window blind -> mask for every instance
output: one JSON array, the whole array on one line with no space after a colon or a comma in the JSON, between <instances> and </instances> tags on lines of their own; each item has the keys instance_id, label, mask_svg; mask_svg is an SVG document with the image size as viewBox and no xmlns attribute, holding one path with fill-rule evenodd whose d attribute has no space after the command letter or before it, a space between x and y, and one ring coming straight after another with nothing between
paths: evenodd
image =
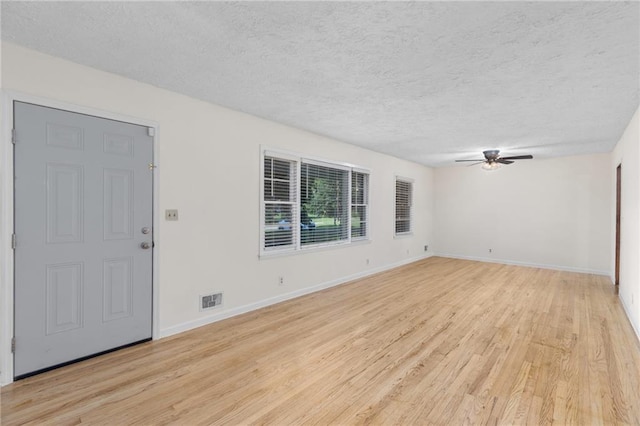
<instances>
[{"instance_id":1,"label":"window blind","mask_svg":"<svg viewBox=\"0 0 640 426\"><path fill-rule=\"evenodd\" d=\"M396 195L395 218L395 234L402 234L411 232L411 213L412 191L412 182L396 179Z\"/></svg>"},{"instance_id":2,"label":"window blind","mask_svg":"<svg viewBox=\"0 0 640 426\"><path fill-rule=\"evenodd\" d=\"M300 242L301 246L347 240L349 236L348 231L349 213L349 174L347 170L303 162L301 166L300 187L301 208L300 217Z\"/></svg>"},{"instance_id":3,"label":"window blind","mask_svg":"<svg viewBox=\"0 0 640 426\"><path fill-rule=\"evenodd\" d=\"M295 247L298 229L298 221L296 197L297 192L296 175L296 163L292 161L270 157L264 157L263 195L264 209L264 249L279 249Z\"/></svg>"},{"instance_id":4,"label":"window blind","mask_svg":"<svg viewBox=\"0 0 640 426\"><path fill-rule=\"evenodd\" d=\"M282 251L296 251L302 249L335 244L346 244L353 240L368 239L369 227L369 173L366 169L355 168L350 165L303 158L291 153L264 150L262 155L261 224L261 254Z\"/></svg>"},{"instance_id":5,"label":"window blind","mask_svg":"<svg viewBox=\"0 0 640 426\"><path fill-rule=\"evenodd\" d=\"M351 175L351 239L362 239L367 237L368 209L368 174L354 171Z\"/></svg>"}]
</instances>

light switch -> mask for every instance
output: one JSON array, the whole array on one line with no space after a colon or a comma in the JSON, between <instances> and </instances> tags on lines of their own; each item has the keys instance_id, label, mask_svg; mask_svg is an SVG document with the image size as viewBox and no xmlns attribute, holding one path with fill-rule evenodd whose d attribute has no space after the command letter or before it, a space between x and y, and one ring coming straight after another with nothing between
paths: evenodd
<instances>
[{"instance_id":1,"label":"light switch","mask_svg":"<svg viewBox=\"0 0 640 426\"><path fill-rule=\"evenodd\" d=\"M169 209L165 210L165 219L168 221L177 221L178 219L178 210L176 209Z\"/></svg>"}]
</instances>

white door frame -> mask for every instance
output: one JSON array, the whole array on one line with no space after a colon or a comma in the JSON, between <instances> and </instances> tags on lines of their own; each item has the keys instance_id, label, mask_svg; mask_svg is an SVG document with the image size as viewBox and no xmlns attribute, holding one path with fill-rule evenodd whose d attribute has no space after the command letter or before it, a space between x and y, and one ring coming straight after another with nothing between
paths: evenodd
<instances>
[{"instance_id":1,"label":"white door frame","mask_svg":"<svg viewBox=\"0 0 640 426\"><path fill-rule=\"evenodd\" d=\"M2 90L2 124L0 136L0 362L0 387L13 382L14 370L13 354L11 350L11 341L14 331L14 252L11 246L11 238L14 228L14 207L13 166L14 150L11 142L14 117L13 102L18 101L114 120L121 121L148 127L154 129L153 144L153 162L156 168L159 164L158 155L159 127L157 122L60 101L35 96L21 92ZM159 238L159 173L155 172L153 178L153 223L154 237L153 264L152 339L159 339L159 293L158 280Z\"/></svg>"}]
</instances>

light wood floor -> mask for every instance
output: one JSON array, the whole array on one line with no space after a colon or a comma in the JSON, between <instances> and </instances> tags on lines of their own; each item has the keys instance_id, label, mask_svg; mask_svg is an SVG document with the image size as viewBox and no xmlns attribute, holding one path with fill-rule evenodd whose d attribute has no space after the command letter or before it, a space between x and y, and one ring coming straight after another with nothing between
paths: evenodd
<instances>
[{"instance_id":1,"label":"light wood floor","mask_svg":"<svg viewBox=\"0 0 640 426\"><path fill-rule=\"evenodd\" d=\"M583 274L438 258L430 259L158 341L150 342L17 382L2 389L2 424L173 424L189 425L212 424L447 424L640 424L640 345L607 278Z\"/></svg>"}]
</instances>

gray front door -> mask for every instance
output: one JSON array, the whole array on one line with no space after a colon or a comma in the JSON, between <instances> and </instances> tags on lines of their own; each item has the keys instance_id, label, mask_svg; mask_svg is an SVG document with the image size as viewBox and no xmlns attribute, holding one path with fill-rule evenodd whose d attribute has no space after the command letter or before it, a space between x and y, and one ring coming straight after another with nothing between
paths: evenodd
<instances>
[{"instance_id":1,"label":"gray front door","mask_svg":"<svg viewBox=\"0 0 640 426\"><path fill-rule=\"evenodd\" d=\"M15 150L15 184L14 191L16 248L15 253L15 335L14 376L18 378L54 366L150 338L152 331L152 170L153 144L147 127L19 102L14 102Z\"/></svg>"}]
</instances>

